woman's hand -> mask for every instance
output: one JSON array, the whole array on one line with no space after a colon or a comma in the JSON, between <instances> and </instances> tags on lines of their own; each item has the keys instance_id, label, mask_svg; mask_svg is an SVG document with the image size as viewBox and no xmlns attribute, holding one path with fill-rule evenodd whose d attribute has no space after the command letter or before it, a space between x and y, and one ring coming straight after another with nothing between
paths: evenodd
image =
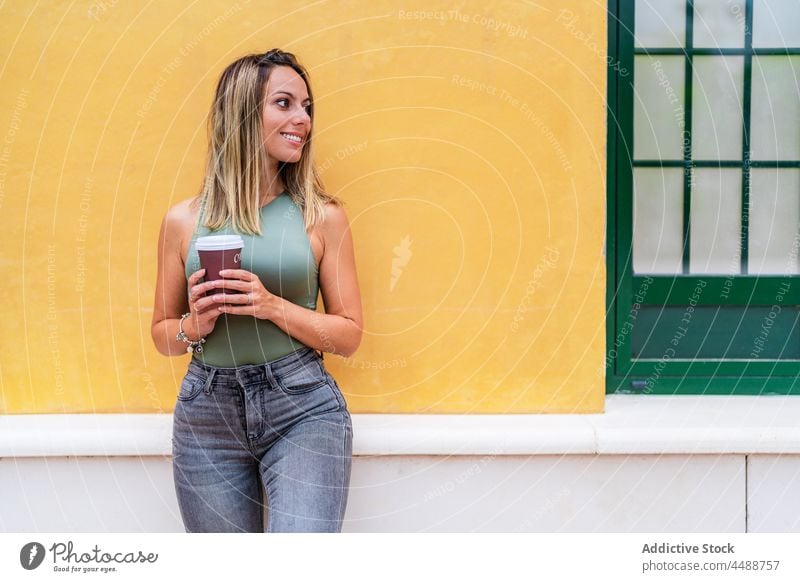
<instances>
[{"instance_id":1,"label":"woman's hand","mask_svg":"<svg viewBox=\"0 0 800 582\"><path fill-rule=\"evenodd\" d=\"M189 294L188 299L190 315L184 325L184 331L189 339L193 340L197 340L208 335L213 331L217 318L222 314L214 306L207 303L203 297L207 289L207 283L198 284L199 279L205 274L205 269L201 269L191 274L188 280L189 288Z\"/></svg>"},{"instance_id":2,"label":"woman's hand","mask_svg":"<svg viewBox=\"0 0 800 582\"><path fill-rule=\"evenodd\" d=\"M230 269L219 272L225 279L204 283L198 287L204 291L214 288L236 291L240 293L217 293L197 301L203 310L208 304L219 313L226 313L236 315L249 315L262 319L269 319L279 302L280 298L266 290L258 276L251 272L241 269Z\"/></svg>"}]
</instances>

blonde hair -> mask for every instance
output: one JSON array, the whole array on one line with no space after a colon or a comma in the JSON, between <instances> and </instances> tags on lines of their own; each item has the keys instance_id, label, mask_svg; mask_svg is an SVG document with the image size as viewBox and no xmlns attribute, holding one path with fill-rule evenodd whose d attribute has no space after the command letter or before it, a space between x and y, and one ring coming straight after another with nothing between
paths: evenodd
<instances>
[{"instance_id":1,"label":"blonde hair","mask_svg":"<svg viewBox=\"0 0 800 582\"><path fill-rule=\"evenodd\" d=\"M247 55L231 63L223 72L218 82L214 100L208 119L209 146L204 182L198 201L201 205L200 224L212 230L217 230L229 222L235 231L252 235L261 235L260 214L260 195L267 175L268 161L264 143L261 117L265 98L267 80L275 66L289 66L305 81L311 103L308 109L312 122L300 159L295 163L280 162L278 171L291 198L302 211L306 230L323 220L326 203L331 202L338 206L344 205L340 199L326 192L313 161L313 97L307 72L293 54L275 48L262 55Z\"/></svg>"}]
</instances>

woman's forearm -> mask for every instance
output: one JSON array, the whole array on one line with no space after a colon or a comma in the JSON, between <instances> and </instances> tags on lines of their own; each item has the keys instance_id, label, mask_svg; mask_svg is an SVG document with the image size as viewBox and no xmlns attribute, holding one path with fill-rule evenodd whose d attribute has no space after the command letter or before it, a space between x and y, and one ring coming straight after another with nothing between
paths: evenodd
<instances>
[{"instance_id":1,"label":"woman's forearm","mask_svg":"<svg viewBox=\"0 0 800 582\"><path fill-rule=\"evenodd\" d=\"M186 355L187 351L187 343L176 340L176 336L180 326L180 318L169 318L158 322L151 327L151 334L157 349L160 354L167 356L177 356ZM183 324L183 330L189 339L194 339L200 336L194 329L192 318L188 318Z\"/></svg>"},{"instance_id":2,"label":"woman's forearm","mask_svg":"<svg viewBox=\"0 0 800 582\"><path fill-rule=\"evenodd\" d=\"M287 334L313 349L349 357L355 353L361 341L362 331L355 321L344 316L329 314L323 314L296 304L276 296L275 304L266 317Z\"/></svg>"}]
</instances>

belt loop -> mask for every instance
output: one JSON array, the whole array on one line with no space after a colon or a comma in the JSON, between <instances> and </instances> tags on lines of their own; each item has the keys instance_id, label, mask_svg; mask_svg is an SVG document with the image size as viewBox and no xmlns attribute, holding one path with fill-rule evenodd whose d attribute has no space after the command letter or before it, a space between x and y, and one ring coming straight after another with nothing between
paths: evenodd
<instances>
[{"instance_id":1,"label":"belt loop","mask_svg":"<svg viewBox=\"0 0 800 582\"><path fill-rule=\"evenodd\" d=\"M265 375L269 389L273 390L277 389L277 384L273 373L271 367L270 363L265 363L263 366Z\"/></svg>"},{"instance_id":2,"label":"belt loop","mask_svg":"<svg viewBox=\"0 0 800 582\"><path fill-rule=\"evenodd\" d=\"M216 369L212 367L208 374L204 388L204 392L207 394L211 394L213 390L213 379L216 373Z\"/></svg>"}]
</instances>

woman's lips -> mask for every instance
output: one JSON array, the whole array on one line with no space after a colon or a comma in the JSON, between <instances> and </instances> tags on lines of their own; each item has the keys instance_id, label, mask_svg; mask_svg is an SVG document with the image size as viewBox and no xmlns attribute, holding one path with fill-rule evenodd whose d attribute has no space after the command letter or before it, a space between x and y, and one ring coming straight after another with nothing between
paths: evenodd
<instances>
[{"instance_id":1,"label":"woman's lips","mask_svg":"<svg viewBox=\"0 0 800 582\"><path fill-rule=\"evenodd\" d=\"M281 133L280 135L287 141L293 144L298 145L302 145L303 141L301 137L290 134Z\"/></svg>"}]
</instances>

